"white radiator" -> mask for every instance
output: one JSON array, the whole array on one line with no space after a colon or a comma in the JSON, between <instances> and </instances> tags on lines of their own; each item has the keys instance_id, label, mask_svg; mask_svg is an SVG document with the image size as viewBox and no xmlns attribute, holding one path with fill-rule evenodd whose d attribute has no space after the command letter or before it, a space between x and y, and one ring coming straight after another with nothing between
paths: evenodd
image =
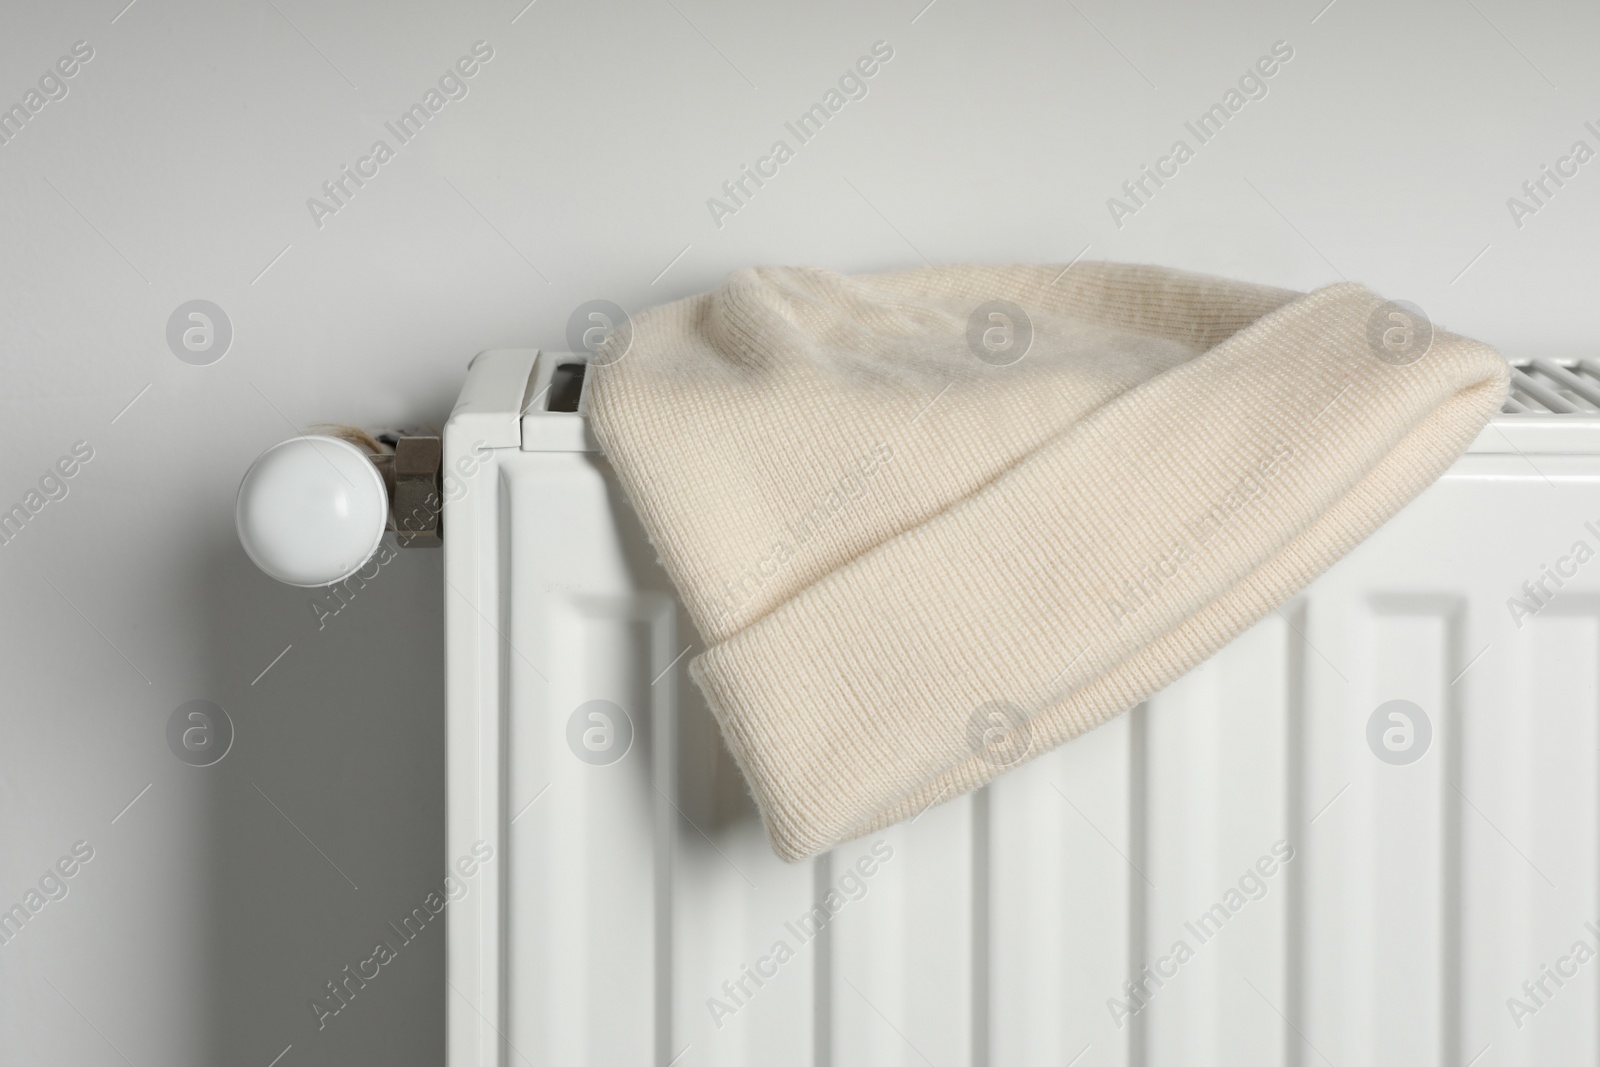
<instances>
[{"instance_id":1,"label":"white radiator","mask_svg":"<svg viewBox=\"0 0 1600 1067\"><path fill-rule=\"evenodd\" d=\"M452 860L491 852L448 911L449 1063L454 1067L526 1064L662 1067L1354 1064L1452 1067L1600 1062L1600 959L1600 908L1600 547L1600 368L1537 364L1518 379L1514 401L1445 477L1301 595L1146 705L968 795L805 865L785 865L770 852L750 798L687 671L693 631L575 405L574 357L501 349L477 358L445 434L449 840Z\"/></svg>"}]
</instances>

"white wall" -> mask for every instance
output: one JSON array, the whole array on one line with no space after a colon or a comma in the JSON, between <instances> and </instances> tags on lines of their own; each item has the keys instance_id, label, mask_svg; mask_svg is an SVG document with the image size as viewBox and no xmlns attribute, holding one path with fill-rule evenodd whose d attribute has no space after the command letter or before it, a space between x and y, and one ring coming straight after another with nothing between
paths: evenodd
<instances>
[{"instance_id":1,"label":"white wall","mask_svg":"<svg viewBox=\"0 0 1600 1067\"><path fill-rule=\"evenodd\" d=\"M307 999L359 958L444 875L440 555L407 551L320 632L307 596L255 572L232 535L233 492L252 456L297 429L332 419L379 427L443 420L473 352L503 344L562 347L569 312L600 296L634 309L706 289L738 265L809 263L858 272L932 261L1144 260L1300 288L1358 279L1514 356L1590 356L1596 337L1600 161L1588 164L1518 228L1506 200L1580 139L1600 150L1600 79L1593 61L1600 10L1573 2L1115 3L829 2L786 5L689 0L314 4L304 0L11 3L0 9L0 105L10 105L80 40L94 55L0 152L0 509L21 501L56 459L86 440L95 456L0 554L0 908L10 907L80 840L95 854L0 952L0 1064L260 1064L440 1063L444 996L442 929L429 929L320 1032ZM758 157L880 39L894 59L737 214L715 225L705 201ZM494 58L336 214L314 223L306 199L388 133L384 128L480 39ZM1279 40L1294 58L1137 213L1115 226L1106 199L1157 157ZM175 759L164 734L174 708L196 698L225 707L237 736L222 762L199 769ZM230 351L208 367L180 362L164 338L169 314L196 297L221 305L235 330Z\"/></svg>"}]
</instances>

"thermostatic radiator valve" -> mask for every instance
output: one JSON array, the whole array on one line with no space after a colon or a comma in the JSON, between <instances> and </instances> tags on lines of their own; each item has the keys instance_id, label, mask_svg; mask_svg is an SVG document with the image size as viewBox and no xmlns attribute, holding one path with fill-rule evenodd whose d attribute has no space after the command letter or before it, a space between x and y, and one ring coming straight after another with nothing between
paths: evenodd
<instances>
[{"instance_id":1,"label":"thermostatic radiator valve","mask_svg":"<svg viewBox=\"0 0 1600 1067\"><path fill-rule=\"evenodd\" d=\"M386 531L394 530L399 547L438 547L442 538L440 476L442 449L439 435L401 433L376 437L351 427L330 427L327 432L298 436L271 446L256 459L243 478L236 502L236 523L239 540L254 563L272 578L298 587L321 587L341 581L356 573L376 551Z\"/></svg>"}]
</instances>

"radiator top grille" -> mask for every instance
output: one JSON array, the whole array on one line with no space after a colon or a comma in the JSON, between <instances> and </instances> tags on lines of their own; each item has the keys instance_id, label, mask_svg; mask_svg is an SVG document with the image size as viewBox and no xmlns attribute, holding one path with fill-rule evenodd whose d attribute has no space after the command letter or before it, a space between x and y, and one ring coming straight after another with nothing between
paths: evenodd
<instances>
[{"instance_id":1,"label":"radiator top grille","mask_svg":"<svg viewBox=\"0 0 1600 1067\"><path fill-rule=\"evenodd\" d=\"M1593 415L1600 414L1600 360L1583 359L1571 361L1534 360L1512 362L1512 377L1510 393L1501 411L1506 414L1564 414Z\"/></svg>"}]
</instances>

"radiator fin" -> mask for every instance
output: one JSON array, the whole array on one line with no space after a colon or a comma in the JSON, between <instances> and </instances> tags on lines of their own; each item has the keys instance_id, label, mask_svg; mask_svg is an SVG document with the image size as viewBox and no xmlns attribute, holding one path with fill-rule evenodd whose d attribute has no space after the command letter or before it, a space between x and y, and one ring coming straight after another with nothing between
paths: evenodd
<instances>
[{"instance_id":1,"label":"radiator fin","mask_svg":"<svg viewBox=\"0 0 1600 1067\"><path fill-rule=\"evenodd\" d=\"M1501 413L1508 414L1568 414L1591 415L1600 413L1600 361L1585 359L1570 361L1536 359L1513 362L1511 391Z\"/></svg>"}]
</instances>

